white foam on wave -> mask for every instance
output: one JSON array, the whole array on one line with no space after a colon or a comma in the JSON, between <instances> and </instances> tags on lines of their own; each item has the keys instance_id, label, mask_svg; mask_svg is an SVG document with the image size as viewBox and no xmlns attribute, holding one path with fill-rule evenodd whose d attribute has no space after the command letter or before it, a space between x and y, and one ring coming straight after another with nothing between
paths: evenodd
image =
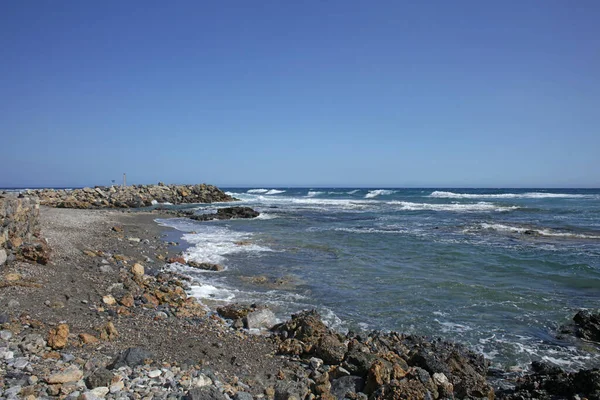
<instances>
[{"instance_id":1,"label":"white foam on wave","mask_svg":"<svg viewBox=\"0 0 600 400\"><path fill-rule=\"evenodd\" d=\"M261 194L266 193L270 190L266 189L251 189L247 191L247 193L256 194Z\"/></svg>"},{"instance_id":2,"label":"white foam on wave","mask_svg":"<svg viewBox=\"0 0 600 400\"><path fill-rule=\"evenodd\" d=\"M479 228L503 232L523 234L526 232L533 234L542 236L587 239L600 239L600 235L583 234L579 233L564 232L547 229L543 229L519 226L514 226L495 223L482 223Z\"/></svg>"},{"instance_id":3,"label":"white foam on wave","mask_svg":"<svg viewBox=\"0 0 600 400\"><path fill-rule=\"evenodd\" d=\"M376 190L372 190L368 192L365 196L365 198L374 198L380 196L390 195L396 193L396 191L394 190L378 189Z\"/></svg>"},{"instance_id":4,"label":"white foam on wave","mask_svg":"<svg viewBox=\"0 0 600 400\"><path fill-rule=\"evenodd\" d=\"M238 195L243 202L251 204L257 204L269 206L291 206L315 209L339 208L348 210L357 209L363 209L373 205L377 205L379 202L375 200L337 199L328 199L312 197L278 197L250 194Z\"/></svg>"},{"instance_id":5,"label":"white foam on wave","mask_svg":"<svg viewBox=\"0 0 600 400\"><path fill-rule=\"evenodd\" d=\"M259 216L254 218L256 220L267 220L279 218L279 215L270 213L267 213L261 212Z\"/></svg>"},{"instance_id":6,"label":"white foam on wave","mask_svg":"<svg viewBox=\"0 0 600 400\"><path fill-rule=\"evenodd\" d=\"M446 333L451 332L456 332L461 333L469 331L470 331L474 328L472 328L466 325L461 324L448 321L441 321L437 319L434 319L434 321L441 325L441 331Z\"/></svg>"},{"instance_id":7,"label":"white foam on wave","mask_svg":"<svg viewBox=\"0 0 600 400\"><path fill-rule=\"evenodd\" d=\"M188 294L196 298L201 299L208 299L222 301L232 301L235 297L234 291L230 290L226 288L219 288L215 286L208 284L204 283L197 285L192 285L190 289L188 290Z\"/></svg>"},{"instance_id":8,"label":"white foam on wave","mask_svg":"<svg viewBox=\"0 0 600 400\"><path fill-rule=\"evenodd\" d=\"M252 235L248 233L235 232L225 227L208 226L196 233L188 233L183 235L182 239L193 245L184 252L183 256L187 261L206 262L210 263L223 264L226 259L226 255L243 252L259 252L272 251L270 248L251 243L246 245L239 245L237 242L249 240Z\"/></svg>"},{"instance_id":9,"label":"white foam on wave","mask_svg":"<svg viewBox=\"0 0 600 400\"><path fill-rule=\"evenodd\" d=\"M283 193L287 192L285 190L271 189L264 194L267 195L274 195Z\"/></svg>"},{"instance_id":10,"label":"white foam on wave","mask_svg":"<svg viewBox=\"0 0 600 400\"><path fill-rule=\"evenodd\" d=\"M447 204L418 203L402 201L392 201L385 203L390 205L399 206L401 210L410 211L439 211L462 212L506 212L515 210L520 208L517 206L501 206L487 202L482 202L467 204L461 204L457 203Z\"/></svg>"},{"instance_id":11,"label":"white foam on wave","mask_svg":"<svg viewBox=\"0 0 600 400\"><path fill-rule=\"evenodd\" d=\"M188 261L203 262L220 264L224 264L226 260L226 255L243 252L254 253L273 251L272 249L250 242L249 244L239 245L241 241L248 242L252 237L252 233L239 232L233 231L227 227L210 225L200 223L184 218L175 218L171 219L160 219L155 221L161 225L171 227L187 233L182 234L182 239L192 245L183 253L183 257Z\"/></svg>"},{"instance_id":12,"label":"white foam on wave","mask_svg":"<svg viewBox=\"0 0 600 400\"><path fill-rule=\"evenodd\" d=\"M355 194L359 192L360 190L361 189L357 189L347 192L347 194Z\"/></svg>"},{"instance_id":13,"label":"white foam on wave","mask_svg":"<svg viewBox=\"0 0 600 400\"><path fill-rule=\"evenodd\" d=\"M313 197L321 195L322 195L326 192L320 191L309 191L307 195L307 197Z\"/></svg>"},{"instance_id":14,"label":"white foam on wave","mask_svg":"<svg viewBox=\"0 0 600 400\"><path fill-rule=\"evenodd\" d=\"M518 193L481 194L463 193L458 193L443 191L434 191L428 196L435 198L473 199L483 198L512 199L522 198L525 199L533 199L556 198L590 198L595 196L593 195L573 194L540 192Z\"/></svg>"}]
</instances>

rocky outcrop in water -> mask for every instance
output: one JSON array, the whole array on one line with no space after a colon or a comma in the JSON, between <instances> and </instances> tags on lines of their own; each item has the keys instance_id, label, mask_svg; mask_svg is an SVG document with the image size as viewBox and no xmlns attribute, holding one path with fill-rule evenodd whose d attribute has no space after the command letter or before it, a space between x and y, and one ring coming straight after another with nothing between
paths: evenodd
<instances>
[{"instance_id":1,"label":"rocky outcrop in water","mask_svg":"<svg viewBox=\"0 0 600 400\"><path fill-rule=\"evenodd\" d=\"M142 185L101 187L66 190L45 189L41 190L29 190L24 193L29 196L37 196L40 200L40 204L52 207L85 209L94 208L134 208L145 207L160 203L183 204L200 203L226 202L236 200L214 186L205 184L193 185L169 185L160 184L156 185Z\"/></svg>"},{"instance_id":2,"label":"rocky outcrop in water","mask_svg":"<svg viewBox=\"0 0 600 400\"><path fill-rule=\"evenodd\" d=\"M540 362L533 362L531 366L533 373L526 375L518 380L515 389L499 393L497 398L509 400L516 400L533 399L546 400L567 399L586 398L590 400L600 400L600 369L582 370L570 373L563 370L559 367Z\"/></svg>"},{"instance_id":3,"label":"rocky outcrop in water","mask_svg":"<svg viewBox=\"0 0 600 400\"><path fill-rule=\"evenodd\" d=\"M575 334L579 337L588 340L596 342L600 342L600 313L593 313L587 310L581 310L574 316L573 320L575 324Z\"/></svg>"},{"instance_id":4,"label":"rocky outcrop in water","mask_svg":"<svg viewBox=\"0 0 600 400\"><path fill-rule=\"evenodd\" d=\"M258 217L261 214L249 207L235 206L237 207L230 207L222 208L218 209L216 213L210 214L187 215L187 217L198 221L221 220L225 220L237 218L246 219Z\"/></svg>"}]
</instances>

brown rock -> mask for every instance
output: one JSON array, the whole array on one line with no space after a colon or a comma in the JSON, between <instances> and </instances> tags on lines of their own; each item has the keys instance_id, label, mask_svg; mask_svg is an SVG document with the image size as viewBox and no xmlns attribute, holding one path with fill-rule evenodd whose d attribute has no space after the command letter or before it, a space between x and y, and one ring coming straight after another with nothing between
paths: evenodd
<instances>
[{"instance_id":1,"label":"brown rock","mask_svg":"<svg viewBox=\"0 0 600 400\"><path fill-rule=\"evenodd\" d=\"M211 271L220 271L224 270L224 267L218 264L210 263L204 263L206 262L200 263L192 261L189 261L187 264L188 266L199 269Z\"/></svg>"},{"instance_id":2,"label":"brown rock","mask_svg":"<svg viewBox=\"0 0 600 400\"><path fill-rule=\"evenodd\" d=\"M114 226L110 229L115 232L122 233L124 231L122 227L118 226Z\"/></svg>"},{"instance_id":3,"label":"brown rock","mask_svg":"<svg viewBox=\"0 0 600 400\"><path fill-rule=\"evenodd\" d=\"M146 304L156 307L160 304L159 303L158 299L154 296L148 293L144 293L142 297L146 302Z\"/></svg>"},{"instance_id":4,"label":"brown rock","mask_svg":"<svg viewBox=\"0 0 600 400\"><path fill-rule=\"evenodd\" d=\"M85 333L81 333L80 335L79 333L79 338L82 344L94 344L99 342L98 338L90 334Z\"/></svg>"},{"instance_id":5,"label":"brown rock","mask_svg":"<svg viewBox=\"0 0 600 400\"><path fill-rule=\"evenodd\" d=\"M23 245L20 249L20 258L29 261L33 261L39 264L46 265L49 261L51 251L45 240L41 240L37 243L33 244L27 244Z\"/></svg>"},{"instance_id":6,"label":"brown rock","mask_svg":"<svg viewBox=\"0 0 600 400\"><path fill-rule=\"evenodd\" d=\"M166 261L169 263L177 263L185 265L186 264L186 260L182 257L180 256L176 256L178 257L171 257Z\"/></svg>"},{"instance_id":7,"label":"brown rock","mask_svg":"<svg viewBox=\"0 0 600 400\"><path fill-rule=\"evenodd\" d=\"M135 303L134 304L134 299L131 293L128 293L120 299L119 303L123 306L126 307L133 307Z\"/></svg>"},{"instance_id":8,"label":"brown rock","mask_svg":"<svg viewBox=\"0 0 600 400\"><path fill-rule=\"evenodd\" d=\"M195 298L191 297L184 301L182 305L178 309L176 315L181 318L201 317L206 315L206 310Z\"/></svg>"},{"instance_id":9,"label":"brown rock","mask_svg":"<svg viewBox=\"0 0 600 400\"><path fill-rule=\"evenodd\" d=\"M22 278L20 274L16 273L9 273L4 276L4 280L9 282L13 281L17 281L21 279Z\"/></svg>"},{"instance_id":10,"label":"brown rock","mask_svg":"<svg viewBox=\"0 0 600 400\"><path fill-rule=\"evenodd\" d=\"M301 355L304 351L304 347L302 342L296 339L287 339L280 343L278 348L278 352L282 354Z\"/></svg>"},{"instance_id":11,"label":"brown rock","mask_svg":"<svg viewBox=\"0 0 600 400\"><path fill-rule=\"evenodd\" d=\"M112 322L108 322L107 324L103 326L100 330L100 339L107 341L111 341L117 338L119 335L117 330Z\"/></svg>"},{"instance_id":12,"label":"brown rock","mask_svg":"<svg viewBox=\"0 0 600 400\"><path fill-rule=\"evenodd\" d=\"M57 360L61 358L60 353L59 353L55 351L51 351L43 354L42 357L44 359L55 359Z\"/></svg>"},{"instance_id":13,"label":"brown rock","mask_svg":"<svg viewBox=\"0 0 600 400\"><path fill-rule=\"evenodd\" d=\"M47 342L50 347L56 350L62 349L66 346L68 342L69 330L69 326L66 324L61 324L56 327L50 330Z\"/></svg>"},{"instance_id":14,"label":"brown rock","mask_svg":"<svg viewBox=\"0 0 600 400\"><path fill-rule=\"evenodd\" d=\"M105 303L107 305L111 306L116 304L116 300L111 294L103 296L103 303Z\"/></svg>"},{"instance_id":15,"label":"brown rock","mask_svg":"<svg viewBox=\"0 0 600 400\"><path fill-rule=\"evenodd\" d=\"M140 263L135 263L132 268L131 270L133 274L137 277L141 277L142 276L146 273L145 272L143 265L139 264Z\"/></svg>"},{"instance_id":16,"label":"brown rock","mask_svg":"<svg viewBox=\"0 0 600 400\"><path fill-rule=\"evenodd\" d=\"M88 256L91 257L96 257L97 255L98 254L93 251L89 250L83 250L83 253Z\"/></svg>"}]
</instances>

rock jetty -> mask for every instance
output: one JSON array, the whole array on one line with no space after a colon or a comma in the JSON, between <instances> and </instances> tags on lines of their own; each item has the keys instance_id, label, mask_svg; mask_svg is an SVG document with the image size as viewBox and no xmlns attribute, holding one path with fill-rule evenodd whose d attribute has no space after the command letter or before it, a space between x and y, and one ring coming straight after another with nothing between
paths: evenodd
<instances>
[{"instance_id":1,"label":"rock jetty","mask_svg":"<svg viewBox=\"0 0 600 400\"><path fill-rule=\"evenodd\" d=\"M193 185L167 185L160 183L156 185L111 186L107 187L97 186L93 188L88 187L80 189L66 190L45 189L37 190L28 190L22 193L26 196L34 196L39 198L41 205L60 208L93 209L100 208L135 208L146 207L161 203L181 204L225 202L234 201L234 198L212 185L201 184Z\"/></svg>"}]
</instances>

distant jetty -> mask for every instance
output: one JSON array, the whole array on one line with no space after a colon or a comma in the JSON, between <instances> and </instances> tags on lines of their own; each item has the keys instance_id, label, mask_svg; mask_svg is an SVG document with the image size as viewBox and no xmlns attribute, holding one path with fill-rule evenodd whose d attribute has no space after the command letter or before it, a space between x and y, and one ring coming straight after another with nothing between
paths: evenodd
<instances>
[{"instance_id":1,"label":"distant jetty","mask_svg":"<svg viewBox=\"0 0 600 400\"><path fill-rule=\"evenodd\" d=\"M225 193L215 186L203 184L191 185L167 185L160 183L156 185L107 186L107 187L97 186L93 188L88 187L80 189L52 189L28 190L22 193L26 196L34 196L39 198L41 205L59 208L91 209L96 208L135 208L146 207L161 203L180 204L223 202L235 201L233 197Z\"/></svg>"}]
</instances>

